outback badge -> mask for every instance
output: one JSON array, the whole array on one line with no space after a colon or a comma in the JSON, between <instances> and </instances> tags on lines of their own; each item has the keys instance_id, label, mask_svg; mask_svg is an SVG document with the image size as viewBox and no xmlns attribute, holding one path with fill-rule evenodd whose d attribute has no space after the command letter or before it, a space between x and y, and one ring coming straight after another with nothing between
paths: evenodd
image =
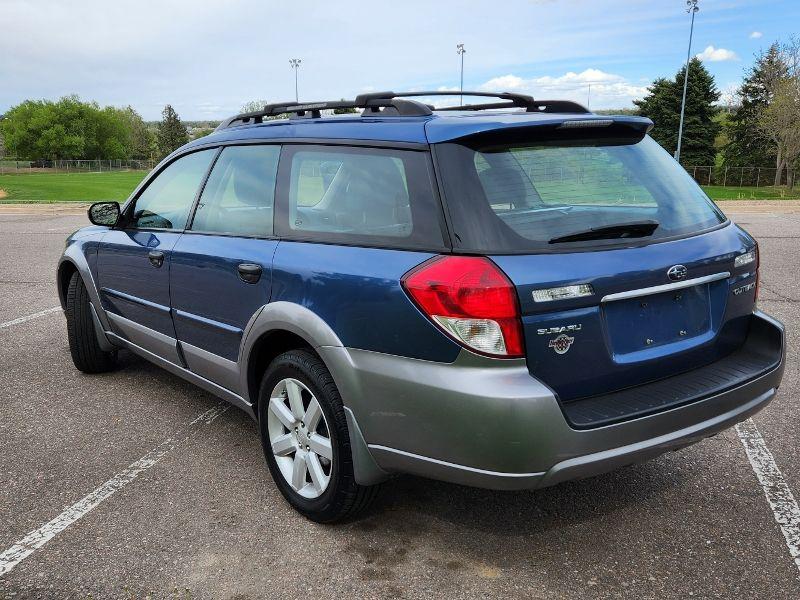
<instances>
[{"instance_id":1,"label":"outback badge","mask_svg":"<svg viewBox=\"0 0 800 600\"><path fill-rule=\"evenodd\" d=\"M562 334L553 339L549 341L548 347L553 348L556 353L562 355L566 353L570 348L575 338L562 333Z\"/></svg>"}]
</instances>

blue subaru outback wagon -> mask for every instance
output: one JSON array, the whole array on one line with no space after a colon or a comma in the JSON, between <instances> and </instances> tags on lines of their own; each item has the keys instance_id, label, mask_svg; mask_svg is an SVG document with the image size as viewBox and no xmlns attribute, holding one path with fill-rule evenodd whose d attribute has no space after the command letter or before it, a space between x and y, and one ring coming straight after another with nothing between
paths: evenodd
<instances>
[{"instance_id":1,"label":"blue subaru outback wagon","mask_svg":"<svg viewBox=\"0 0 800 600\"><path fill-rule=\"evenodd\" d=\"M476 103L438 108L419 101L448 93L365 94L350 102L286 103L230 118L212 134L180 148L159 164L124 203L95 203L88 212L93 225L71 235L56 274L73 359L77 369L90 374L113 369L119 349L130 350L242 408L257 421L271 477L289 503L311 520L330 522L353 516L373 499L378 484L398 472L488 488L531 489L600 473L694 443L751 416L772 401L784 371L783 325L756 309L759 261L757 242L716 208L683 169L646 134L653 123L637 116L598 116L569 101L539 101L525 95L469 93ZM361 108L360 114L328 115L333 108Z\"/></svg>"}]
</instances>

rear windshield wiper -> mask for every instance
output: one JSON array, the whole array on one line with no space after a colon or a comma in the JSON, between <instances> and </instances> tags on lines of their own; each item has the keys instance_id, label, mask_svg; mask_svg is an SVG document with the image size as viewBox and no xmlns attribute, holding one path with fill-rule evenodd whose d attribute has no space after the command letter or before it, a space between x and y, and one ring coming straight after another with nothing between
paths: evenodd
<instances>
[{"instance_id":1,"label":"rear windshield wiper","mask_svg":"<svg viewBox=\"0 0 800 600\"><path fill-rule=\"evenodd\" d=\"M650 236L660 224L654 220L642 220L591 228L556 237L549 240L550 244L566 242L573 242L589 240L634 238Z\"/></svg>"}]
</instances>

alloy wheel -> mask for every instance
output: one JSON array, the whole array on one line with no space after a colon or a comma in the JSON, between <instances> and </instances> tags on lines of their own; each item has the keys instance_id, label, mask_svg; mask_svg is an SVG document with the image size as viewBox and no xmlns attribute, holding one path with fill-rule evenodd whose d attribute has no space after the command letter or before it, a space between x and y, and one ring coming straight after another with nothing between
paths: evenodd
<instances>
[{"instance_id":1,"label":"alloy wheel","mask_svg":"<svg viewBox=\"0 0 800 600\"><path fill-rule=\"evenodd\" d=\"M322 495L329 485L333 464L333 455L329 427L318 401L312 392L299 379L285 378L278 382L270 395L267 424L270 445L277 465L282 475L296 493L307 499L315 499Z\"/></svg>"}]
</instances>

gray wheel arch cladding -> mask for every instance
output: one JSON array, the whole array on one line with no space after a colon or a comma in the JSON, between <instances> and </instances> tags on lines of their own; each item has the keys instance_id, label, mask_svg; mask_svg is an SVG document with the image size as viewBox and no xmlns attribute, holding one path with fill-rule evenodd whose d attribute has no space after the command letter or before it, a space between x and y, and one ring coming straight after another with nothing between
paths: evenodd
<instances>
[{"instance_id":1,"label":"gray wheel arch cladding","mask_svg":"<svg viewBox=\"0 0 800 600\"><path fill-rule=\"evenodd\" d=\"M252 351L259 339L275 331L287 331L303 339L315 350L327 367L341 394L347 419L356 480L360 485L371 485L384 480L389 476L376 463L369 450L349 401L349 394L358 393L358 385L352 369L348 369L349 354L339 338L327 323L311 310L298 304L284 301L278 301L264 306L255 316L246 330L240 350L240 389L249 395L248 376ZM256 398L247 398L254 406Z\"/></svg>"}]
</instances>

